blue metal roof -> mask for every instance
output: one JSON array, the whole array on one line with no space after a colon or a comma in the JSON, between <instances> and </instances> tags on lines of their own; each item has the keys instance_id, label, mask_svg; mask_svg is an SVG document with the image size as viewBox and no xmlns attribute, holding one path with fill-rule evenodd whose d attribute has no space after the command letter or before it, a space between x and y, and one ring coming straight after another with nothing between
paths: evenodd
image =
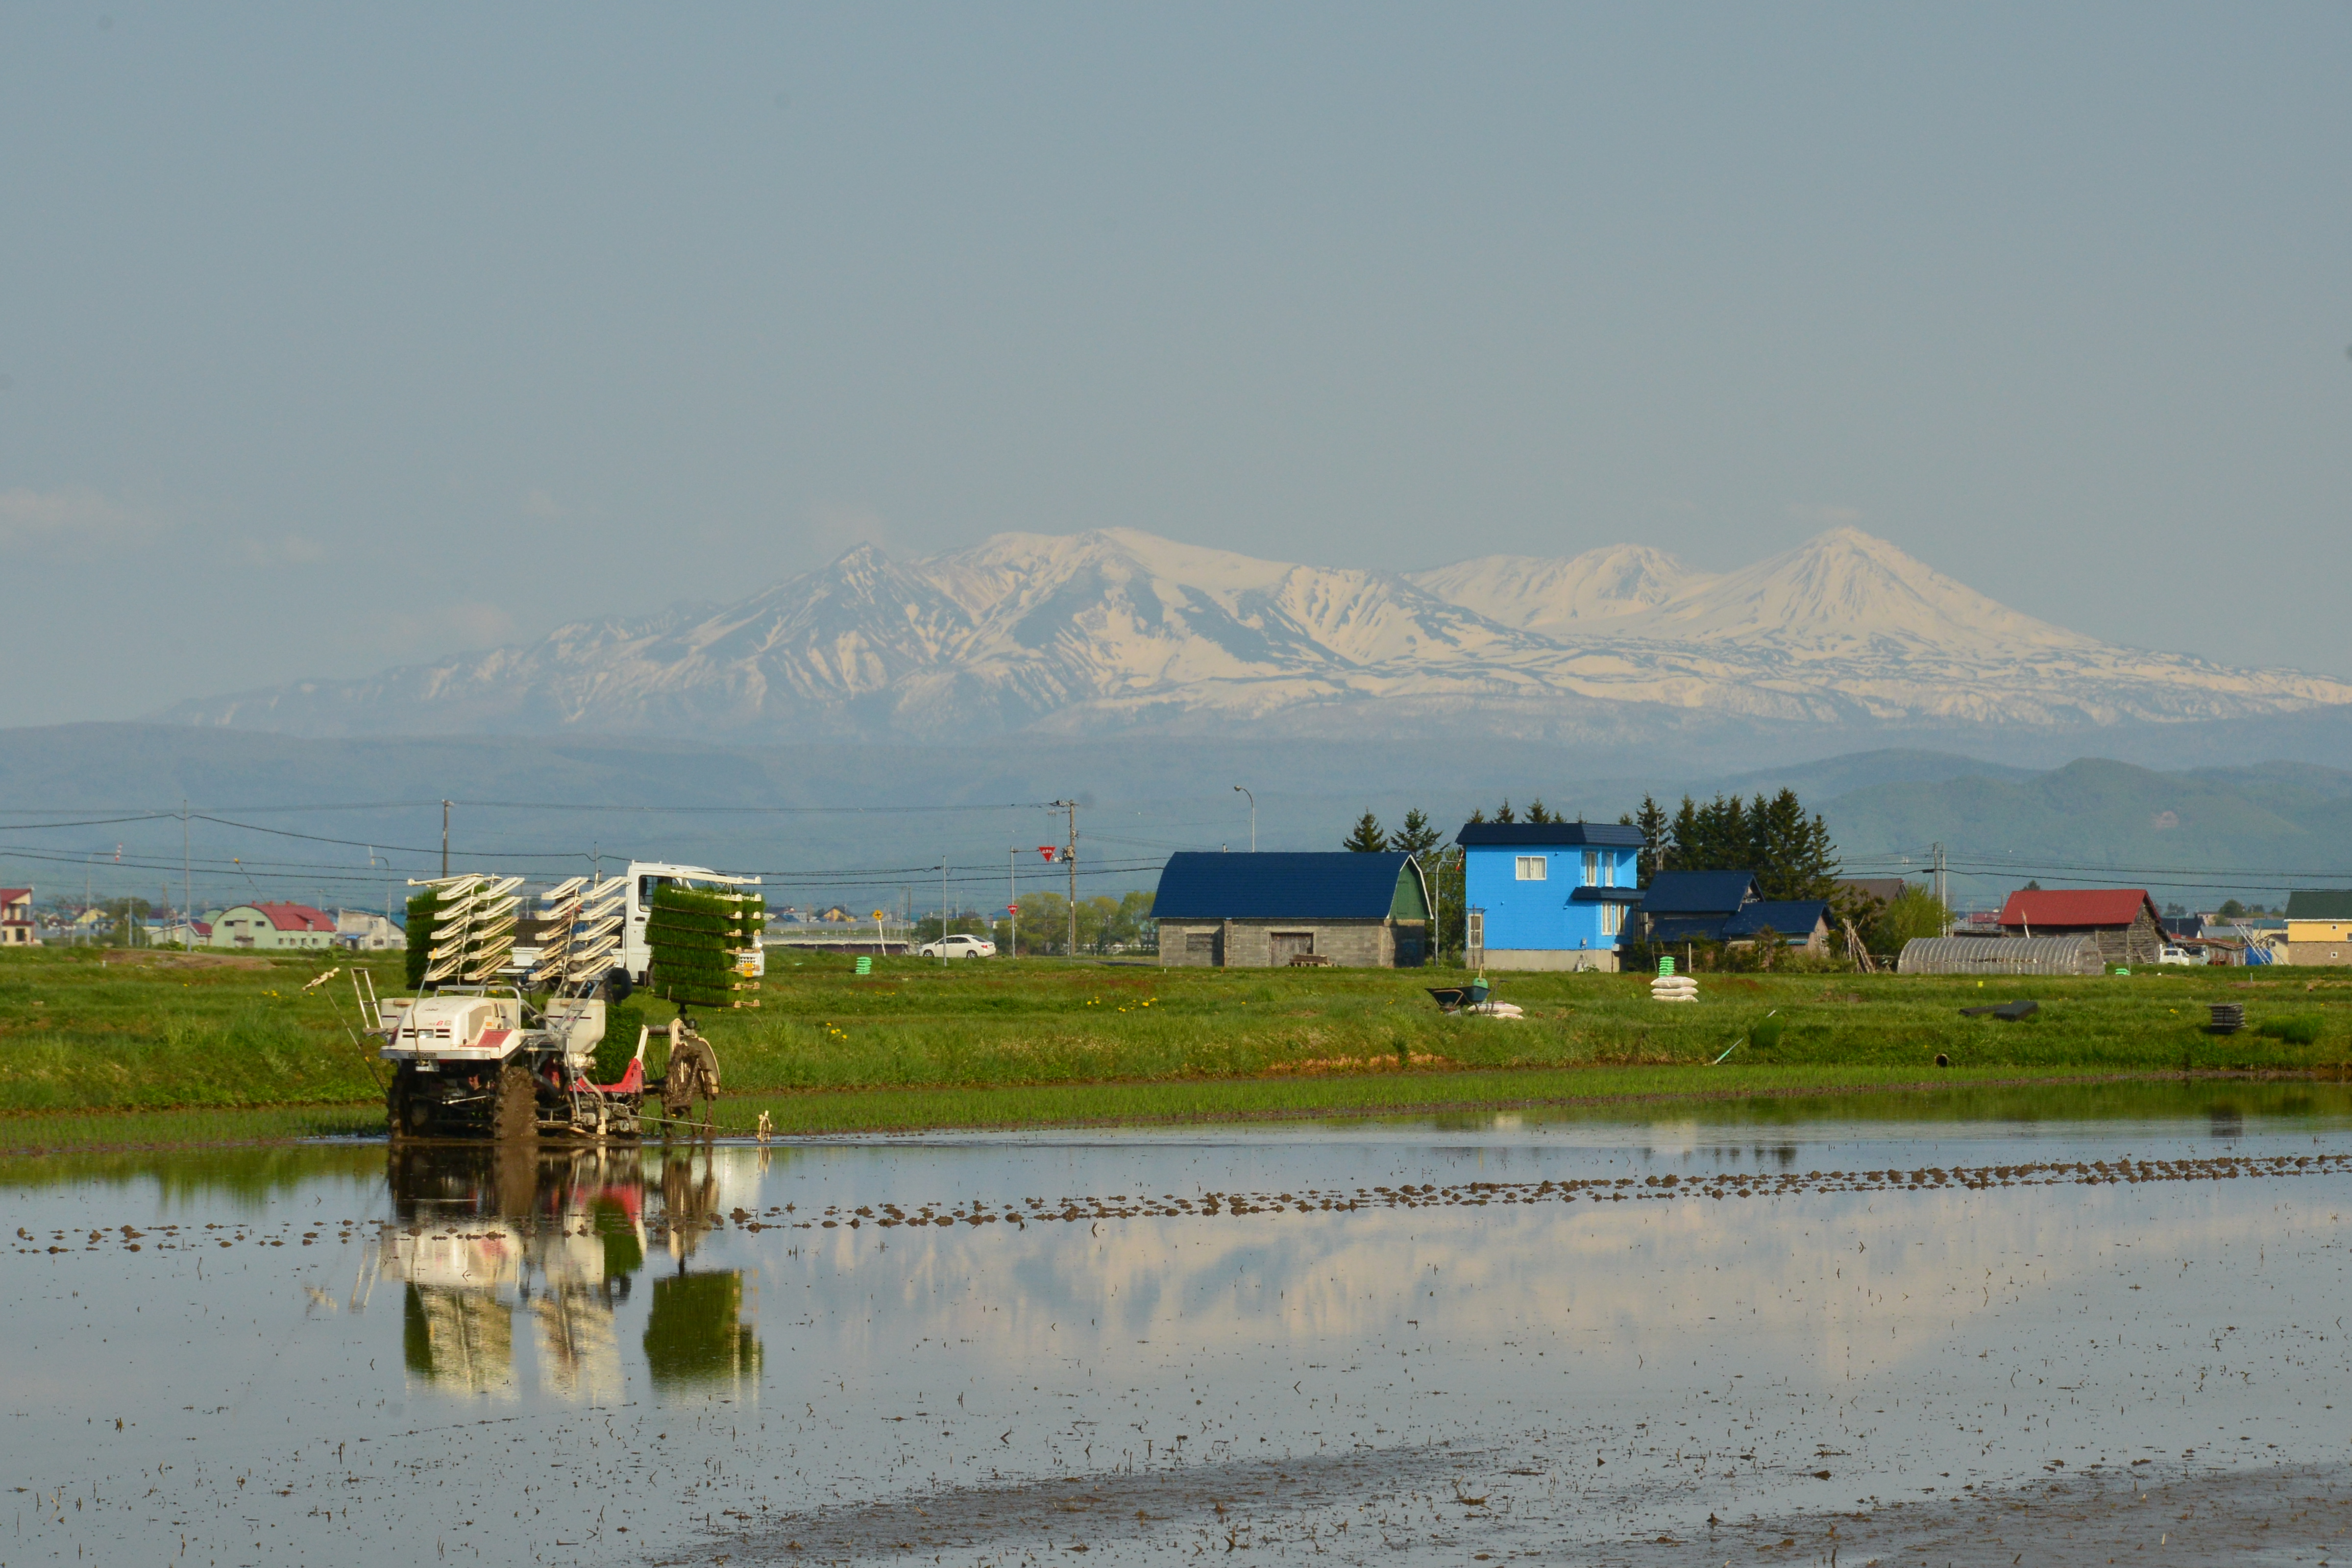
<instances>
[{"instance_id":1,"label":"blue metal roof","mask_svg":"<svg viewBox=\"0 0 2352 1568\"><path fill-rule=\"evenodd\" d=\"M1196 920L1259 919L1332 920L1382 919L1390 915L1410 858L1402 853L1339 851L1234 854L1183 851L1171 856L1162 872L1152 912L1157 919Z\"/></svg>"},{"instance_id":2,"label":"blue metal roof","mask_svg":"<svg viewBox=\"0 0 2352 1568\"><path fill-rule=\"evenodd\" d=\"M1754 872L1744 870L1713 871L1666 871L1656 872L1644 892L1642 908L1649 916L1727 916L1738 910L1743 905L1755 900Z\"/></svg>"},{"instance_id":3,"label":"blue metal roof","mask_svg":"<svg viewBox=\"0 0 2352 1568\"><path fill-rule=\"evenodd\" d=\"M1692 942L1722 942L1725 916L1701 916L1696 917L1676 917L1654 920L1650 929L1649 941L1660 943Z\"/></svg>"},{"instance_id":4,"label":"blue metal roof","mask_svg":"<svg viewBox=\"0 0 2352 1568\"><path fill-rule=\"evenodd\" d=\"M1645 842L1639 829L1626 825L1557 822L1546 824L1475 822L1464 825L1454 842L1465 847L1603 846L1637 848Z\"/></svg>"},{"instance_id":5,"label":"blue metal roof","mask_svg":"<svg viewBox=\"0 0 2352 1568\"><path fill-rule=\"evenodd\" d=\"M1758 901L1747 905L1723 923L1723 935L1729 940L1749 940L1768 926L1784 938L1801 941L1810 938L1817 924L1825 918L1829 906L1825 900L1790 900L1787 901Z\"/></svg>"}]
</instances>

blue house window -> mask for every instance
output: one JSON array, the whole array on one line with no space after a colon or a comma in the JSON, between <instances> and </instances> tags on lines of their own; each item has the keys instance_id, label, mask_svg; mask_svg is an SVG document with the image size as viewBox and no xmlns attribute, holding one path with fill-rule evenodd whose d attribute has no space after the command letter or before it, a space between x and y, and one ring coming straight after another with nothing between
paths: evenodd
<instances>
[{"instance_id":1,"label":"blue house window","mask_svg":"<svg viewBox=\"0 0 2352 1568\"><path fill-rule=\"evenodd\" d=\"M1542 855L1516 857L1516 879L1522 881L1542 881L1548 879L1548 858Z\"/></svg>"}]
</instances>

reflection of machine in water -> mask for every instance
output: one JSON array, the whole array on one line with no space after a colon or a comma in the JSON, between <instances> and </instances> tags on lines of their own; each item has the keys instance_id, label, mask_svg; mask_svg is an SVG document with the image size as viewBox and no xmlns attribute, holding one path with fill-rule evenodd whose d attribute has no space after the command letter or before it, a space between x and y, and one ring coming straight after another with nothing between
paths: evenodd
<instances>
[{"instance_id":1,"label":"reflection of machine in water","mask_svg":"<svg viewBox=\"0 0 2352 1568\"><path fill-rule=\"evenodd\" d=\"M404 1361L413 1378L445 1387L512 1397L516 1392L513 1314L527 1306L536 1331L539 1380L545 1393L600 1404L623 1398L625 1384L614 1317L646 1263L649 1236L657 1229L677 1266L677 1278L657 1280L644 1337L648 1370L656 1386L738 1379L760 1366L759 1341L742 1319L743 1280L735 1271L689 1275L686 1267L718 1213L720 1196L707 1154L665 1159L652 1180L638 1150L585 1149L564 1152L479 1145L394 1148L389 1174L397 1219L384 1226L362 1271L367 1289L376 1276L404 1282Z\"/></svg>"},{"instance_id":2,"label":"reflection of machine in water","mask_svg":"<svg viewBox=\"0 0 2352 1568\"><path fill-rule=\"evenodd\" d=\"M749 1377L755 1384L761 1362L761 1347L751 1324L742 1321L743 1279L739 1271L680 1275L656 1280L644 1340L649 1374L657 1388L709 1384L738 1384Z\"/></svg>"}]
</instances>

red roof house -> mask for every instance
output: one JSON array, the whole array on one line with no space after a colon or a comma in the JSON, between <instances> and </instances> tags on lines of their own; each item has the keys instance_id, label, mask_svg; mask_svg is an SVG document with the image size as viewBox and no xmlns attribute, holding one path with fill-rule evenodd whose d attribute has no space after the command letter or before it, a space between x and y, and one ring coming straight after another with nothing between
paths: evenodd
<instances>
[{"instance_id":1,"label":"red roof house","mask_svg":"<svg viewBox=\"0 0 2352 1568\"><path fill-rule=\"evenodd\" d=\"M30 902L33 889L0 888L0 945L36 945Z\"/></svg>"},{"instance_id":2,"label":"red roof house","mask_svg":"<svg viewBox=\"0 0 2352 1568\"><path fill-rule=\"evenodd\" d=\"M337 929L333 919L314 907L279 901L263 901L252 906L269 919L276 929L281 931L313 931L331 933Z\"/></svg>"},{"instance_id":3,"label":"red roof house","mask_svg":"<svg viewBox=\"0 0 2352 1568\"><path fill-rule=\"evenodd\" d=\"M2085 935L2094 938L2103 959L2111 963L2153 963L2158 960L2164 939L2159 910L2145 889L2030 889L2013 891L1999 915L2004 933L2023 936Z\"/></svg>"}]
</instances>

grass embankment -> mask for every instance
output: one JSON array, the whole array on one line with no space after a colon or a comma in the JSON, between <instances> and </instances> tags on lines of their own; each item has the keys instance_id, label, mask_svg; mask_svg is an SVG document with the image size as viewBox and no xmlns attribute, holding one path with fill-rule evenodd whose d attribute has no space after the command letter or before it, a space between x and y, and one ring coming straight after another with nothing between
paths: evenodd
<instances>
[{"instance_id":1,"label":"grass embankment","mask_svg":"<svg viewBox=\"0 0 2352 1568\"><path fill-rule=\"evenodd\" d=\"M1651 1003L1643 976L1499 974L1496 994L1527 1009L1521 1021L1440 1016L1422 988L1452 977L1437 972L1180 970L1049 962L885 960L865 979L844 956L776 954L758 1009L700 1015L724 1068L727 1124L748 1124L761 1108L789 1131L1372 1112L1698 1094L1809 1094L1910 1084L2231 1070L2330 1070L2352 1058L2352 973L2325 971L2158 970L2119 977L1991 982L1840 974L1702 976L1696 1005ZM0 1113L233 1110L251 1116L251 1137L358 1129L373 1121L320 1108L372 1108L380 1094L369 1058L343 1034L327 1000L300 987L327 964L317 959L65 950L0 954ZM639 1020L660 1022L665 1005L644 999L617 1012L607 1054L625 1057ZM2040 1015L2020 1023L1960 1017L1961 1006L2022 997L2042 1003ZM2246 1003L2250 1031L2223 1038L2204 1033L2207 1003ZM1698 1070L1775 1011L1781 1030L1770 1047L1745 1045L1725 1068ZM0 1123L0 1147L57 1146L56 1133ZM372 960L380 988L398 991L398 961ZM349 1020L350 991L339 978L335 993Z\"/></svg>"}]
</instances>

